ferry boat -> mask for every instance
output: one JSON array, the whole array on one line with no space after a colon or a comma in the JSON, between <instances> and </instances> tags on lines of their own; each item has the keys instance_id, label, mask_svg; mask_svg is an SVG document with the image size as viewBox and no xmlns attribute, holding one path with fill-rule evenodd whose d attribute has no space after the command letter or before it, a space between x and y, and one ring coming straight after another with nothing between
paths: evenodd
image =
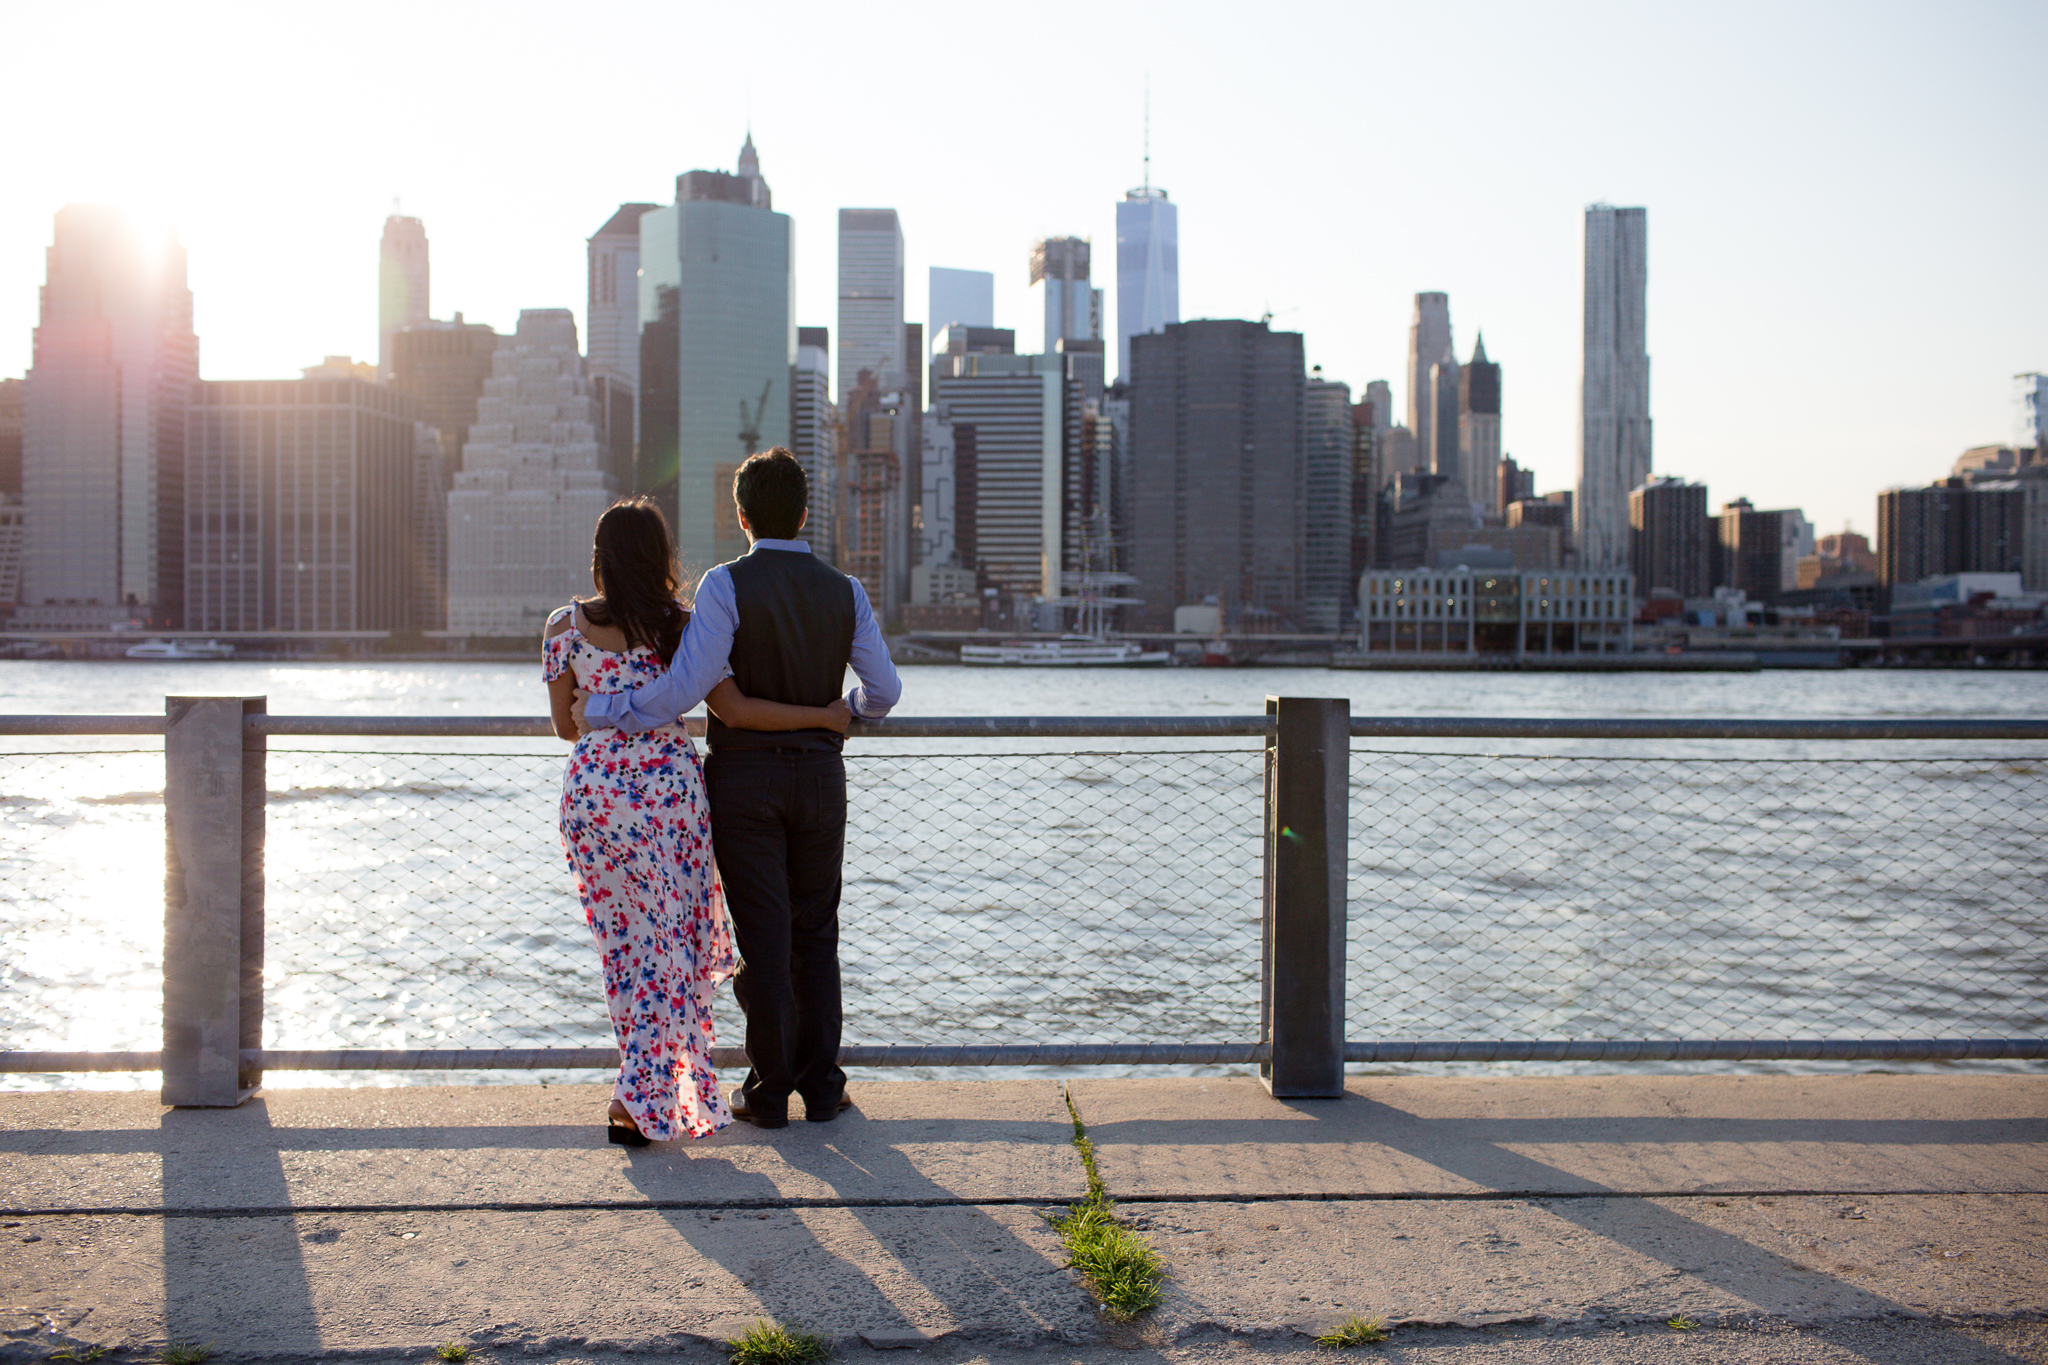
<instances>
[{"instance_id":1,"label":"ferry boat","mask_svg":"<svg viewBox=\"0 0 2048 1365\"><path fill-rule=\"evenodd\" d=\"M213 640L199 641L171 641L152 639L128 648L124 653L126 658L149 661L191 661L232 659L235 652L234 646Z\"/></svg>"},{"instance_id":2,"label":"ferry boat","mask_svg":"<svg viewBox=\"0 0 2048 1365\"><path fill-rule=\"evenodd\" d=\"M1118 667L1164 666L1170 657L1166 651L1148 651L1135 641L1111 639L1095 635L1064 635L1054 639L1006 641L989 645L965 644L958 653L962 664L984 666Z\"/></svg>"}]
</instances>

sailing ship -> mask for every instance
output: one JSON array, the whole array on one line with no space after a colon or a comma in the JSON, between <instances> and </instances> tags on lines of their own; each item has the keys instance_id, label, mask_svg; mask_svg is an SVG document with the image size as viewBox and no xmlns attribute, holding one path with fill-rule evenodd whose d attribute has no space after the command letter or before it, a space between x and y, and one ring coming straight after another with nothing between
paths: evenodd
<instances>
[{"instance_id":1,"label":"sailing ship","mask_svg":"<svg viewBox=\"0 0 2048 1365\"><path fill-rule=\"evenodd\" d=\"M1052 638L1010 640L988 645L964 644L959 651L960 663L972 666L1125 668L1165 666L1170 660L1169 651L1145 649L1140 642L1114 637L1108 627L1109 612L1116 607L1142 605L1142 600L1105 591L1136 584L1133 576L1094 568L1096 546L1106 541L1093 526L1083 538L1081 570L1062 574L1062 588L1072 586L1072 595L1041 599L1042 605L1075 610L1075 631Z\"/></svg>"}]
</instances>

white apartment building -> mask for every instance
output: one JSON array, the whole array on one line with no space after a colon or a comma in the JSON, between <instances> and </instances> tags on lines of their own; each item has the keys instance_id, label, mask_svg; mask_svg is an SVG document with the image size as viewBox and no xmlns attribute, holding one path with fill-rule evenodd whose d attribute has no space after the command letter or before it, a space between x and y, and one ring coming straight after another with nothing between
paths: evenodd
<instances>
[{"instance_id":1,"label":"white apartment building","mask_svg":"<svg viewBox=\"0 0 2048 1365\"><path fill-rule=\"evenodd\" d=\"M516 332L500 345L448 499L448 628L451 633L490 636L538 636L548 614L575 596L590 594L590 545L596 520L614 496L601 464L596 414L580 353L574 316L566 309L522 310Z\"/></svg>"}]
</instances>

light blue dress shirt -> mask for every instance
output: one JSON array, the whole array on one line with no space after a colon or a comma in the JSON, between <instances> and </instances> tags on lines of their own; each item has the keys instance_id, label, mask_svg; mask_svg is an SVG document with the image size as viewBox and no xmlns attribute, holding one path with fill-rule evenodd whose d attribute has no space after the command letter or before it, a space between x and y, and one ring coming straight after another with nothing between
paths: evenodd
<instances>
[{"instance_id":1,"label":"light blue dress shirt","mask_svg":"<svg viewBox=\"0 0 2048 1365\"><path fill-rule=\"evenodd\" d=\"M727 567L719 564L706 573L697 588L692 616L666 674L657 680L627 693L590 695L586 700L585 719L592 728L615 727L633 734L673 722L700 705L711 690L730 674L729 657L737 623L736 596ZM874 721L883 718L900 699L902 686L861 583L852 578L855 617L850 664L859 682L845 697L855 716ZM812 552L806 541L762 538L749 550Z\"/></svg>"}]
</instances>

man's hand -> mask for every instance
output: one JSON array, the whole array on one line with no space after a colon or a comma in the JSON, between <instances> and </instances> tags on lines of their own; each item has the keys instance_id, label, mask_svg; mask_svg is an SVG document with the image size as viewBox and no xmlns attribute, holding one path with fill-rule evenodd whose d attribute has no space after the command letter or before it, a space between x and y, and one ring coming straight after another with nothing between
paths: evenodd
<instances>
[{"instance_id":1,"label":"man's hand","mask_svg":"<svg viewBox=\"0 0 2048 1365\"><path fill-rule=\"evenodd\" d=\"M586 706L589 693L580 687L574 690L570 714L577 731L577 735L579 740L593 731L586 718Z\"/></svg>"},{"instance_id":2,"label":"man's hand","mask_svg":"<svg viewBox=\"0 0 2048 1365\"><path fill-rule=\"evenodd\" d=\"M835 699L824 708L827 714L825 727L843 735L847 732L853 717L851 708L842 696Z\"/></svg>"}]
</instances>

